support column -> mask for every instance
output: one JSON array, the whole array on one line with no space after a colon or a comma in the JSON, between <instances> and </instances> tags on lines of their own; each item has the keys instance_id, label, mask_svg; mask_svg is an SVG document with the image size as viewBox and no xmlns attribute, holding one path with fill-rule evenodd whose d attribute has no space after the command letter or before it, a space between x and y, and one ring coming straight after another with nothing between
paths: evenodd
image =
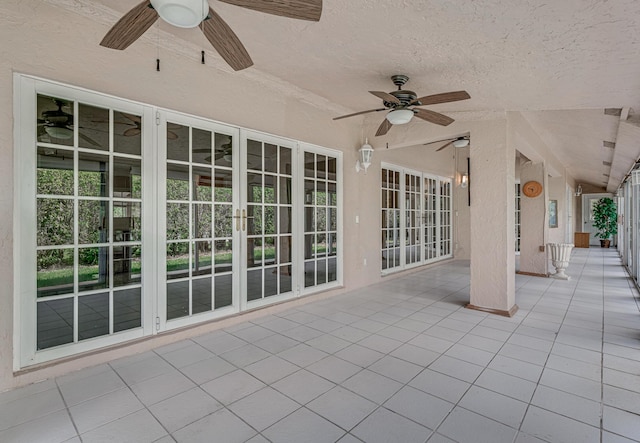
<instances>
[{"instance_id":1,"label":"support column","mask_svg":"<svg viewBox=\"0 0 640 443\"><path fill-rule=\"evenodd\" d=\"M478 129L471 132L470 158L470 172L471 204L470 211L471 269L470 302L466 307L506 316L513 316L518 309L515 299L515 149L507 144L506 120L483 122Z\"/></svg>"},{"instance_id":2,"label":"support column","mask_svg":"<svg viewBox=\"0 0 640 443\"><path fill-rule=\"evenodd\" d=\"M520 178L522 188L527 182L534 181L540 183L544 189L537 197L528 197L523 193L520 200L521 227L520 268L519 272L526 275L547 276L547 257L544 248L546 241L548 230L546 214L547 210L547 198L548 186L544 163L527 162L521 166Z\"/></svg>"}]
</instances>

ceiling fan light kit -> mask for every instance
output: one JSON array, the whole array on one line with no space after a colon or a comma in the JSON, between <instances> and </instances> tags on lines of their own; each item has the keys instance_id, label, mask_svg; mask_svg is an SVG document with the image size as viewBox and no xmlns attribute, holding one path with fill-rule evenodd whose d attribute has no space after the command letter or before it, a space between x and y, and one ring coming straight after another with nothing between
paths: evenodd
<instances>
[{"instance_id":1,"label":"ceiling fan light kit","mask_svg":"<svg viewBox=\"0 0 640 443\"><path fill-rule=\"evenodd\" d=\"M66 127L52 126L45 126L44 131L50 136L59 139L67 140L73 137L73 130Z\"/></svg>"},{"instance_id":2,"label":"ceiling fan light kit","mask_svg":"<svg viewBox=\"0 0 640 443\"><path fill-rule=\"evenodd\" d=\"M151 4L161 18L165 21L174 26L184 28L193 28L197 26L208 16L209 5L207 0L183 0L179 1L173 0L151 0Z\"/></svg>"},{"instance_id":3,"label":"ceiling fan light kit","mask_svg":"<svg viewBox=\"0 0 640 443\"><path fill-rule=\"evenodd\" d=\"M463 148L468 146L469 144L469 139L464 137L460 137L452 142L453 146L456 148Z\"/></svg>"},{"instance_id":4,"label":"ceiling fan light kit","mask_svg":"<svg viewBox=\"0 0 640 443\"><path fill-rule=\"evenodd\" d=\"M410 122L414 115L413 111L406 109L399 109L391 111L387 114L386 119L393 125L398 125L405 124Z\"/></svg>"}]
</instances>

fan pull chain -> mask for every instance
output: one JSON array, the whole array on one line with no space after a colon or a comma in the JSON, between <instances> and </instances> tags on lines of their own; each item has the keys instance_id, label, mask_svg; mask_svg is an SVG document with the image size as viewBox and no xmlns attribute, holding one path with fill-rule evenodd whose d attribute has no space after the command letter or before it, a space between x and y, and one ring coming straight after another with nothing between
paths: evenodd
<instances>
[{"instance_id":1,"label":"fan pull chain","mask_svg":"<svg viewBox=\"0 0 640 443\"><path fill-rule=\"evenodd\" d=\"M160 73L160 66L159 49L160 31L159 27L160 27L159 23L156 23L156 49L157 53L156 64L156 71Z\"/></svg>"},{"instance_id":2,"label":"fan pull chain","mask_svg":"<svg viewBox=\"0 0 640 443\"><path fill-rule=\"evenodd\" d=\"M158 71L159 73L160 69L160 60L158 57L156 60L156 71Z\"/></svg>"},{"instance_id":3,"label":"fan pull chain","mask_svg":"<svg viewBox=\"0 0 640 443\"><path fill-rule=\"evenodd\" d=\"M201 62L204 66L205 62L205 52L203 49L201 52Z\"/></svg>"}]
</instances>

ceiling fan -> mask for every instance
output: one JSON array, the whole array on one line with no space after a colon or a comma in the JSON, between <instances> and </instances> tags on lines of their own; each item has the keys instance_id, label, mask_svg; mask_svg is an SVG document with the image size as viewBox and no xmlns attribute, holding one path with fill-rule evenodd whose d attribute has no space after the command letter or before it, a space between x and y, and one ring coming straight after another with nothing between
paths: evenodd
<instances>
[{"instance_id":1,"label":"ceiling fan","mask_svg":"<svg viewBox=\"0 0 640 443\"><path fill-rule=\"evenodd\" d=\"M71 139L74 134L74 118L72 114L65 112L62 108L70 104L60 99L52 99L57 109L44 110L41 114L42 118L37 120L38 130L38 136L47 135L51 138L66 140ZM79 138L88 142L96 146L100 146L99 143L92 139L82 132L78 133Z\"/></svg>"},{"instance_id":2,"label":"ceiling fan","mask_svg":"<svg viewBox=\"0 0 640 443\"><path fill-rule=\"evenodd\" d=\"M463 100L471 98L466 91L456 91L420 97L414 92L409 90L403 90L402 87L410 78L405 75L393 75L391 79L398 89L389 93L378 91L369 91L370 93L383 100L383 107L354 113L334 118L336 120L372 112L386 111L390 111L379 127L375 135L378 136L385 135L393 125L406 124L415 116L423 120L443 126L451 124L454 120L448 116L432 111L417 107Z\"/></svg>"},{"instance_id":3,"label":"ceiling fan","mask_svg":"<svg viewBox=\"0 0 640 443\"><path fill-rule=\"evenodd\" d=\"M432 142L424 143L424 145L429 145L443 142L447 142L434 152L438 152L443 150L452 145L457 148L461 148L469 146L470 141L470 136L461 136L453 138L440 140Z\"/></svg>"},{"instance_id":4,"label":"ceiling fan","mask_svg":"<svg viewBox=\"0 0 640 443\"><path fill-rule=\"evenodd\" d=\"M105 47L121 50L125 49L135 41L148 29L155 23L158 17L175 26L185 28L191 28L199 26L207 39L225 61L236 71L244 69L253 65L251 58L237 36L229 26L209 5L208 0L145 0L133 8L120 19L107 33L100 44ZM219 0L226 3L265 13L291 18L313 21L319 21L322 10L322 0Z\"/></svg>"}]
</instances>

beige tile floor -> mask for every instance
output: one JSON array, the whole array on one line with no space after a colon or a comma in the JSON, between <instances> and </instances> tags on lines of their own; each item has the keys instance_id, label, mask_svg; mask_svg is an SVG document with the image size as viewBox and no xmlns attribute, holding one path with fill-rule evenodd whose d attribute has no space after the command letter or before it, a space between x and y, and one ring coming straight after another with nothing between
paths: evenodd
<instances>
[{"instance_id":1,"label":"beige tile floor","mask_svg":"<svg viewBox=\"0 0 640 443\"><path fill-rule=\"evenodd\" d=\"M574 278L569 281L523 276L516 276L518 314L510 319L464 309L469 289L469 263L451 262L347 294L290 309L149 352L0 394L0 442L337 442L459 442L463 443L604 442L640 442L640 316L638 295L626 275L614 250L576 249L567 272Z\"/></svg>"}]
</instances>

